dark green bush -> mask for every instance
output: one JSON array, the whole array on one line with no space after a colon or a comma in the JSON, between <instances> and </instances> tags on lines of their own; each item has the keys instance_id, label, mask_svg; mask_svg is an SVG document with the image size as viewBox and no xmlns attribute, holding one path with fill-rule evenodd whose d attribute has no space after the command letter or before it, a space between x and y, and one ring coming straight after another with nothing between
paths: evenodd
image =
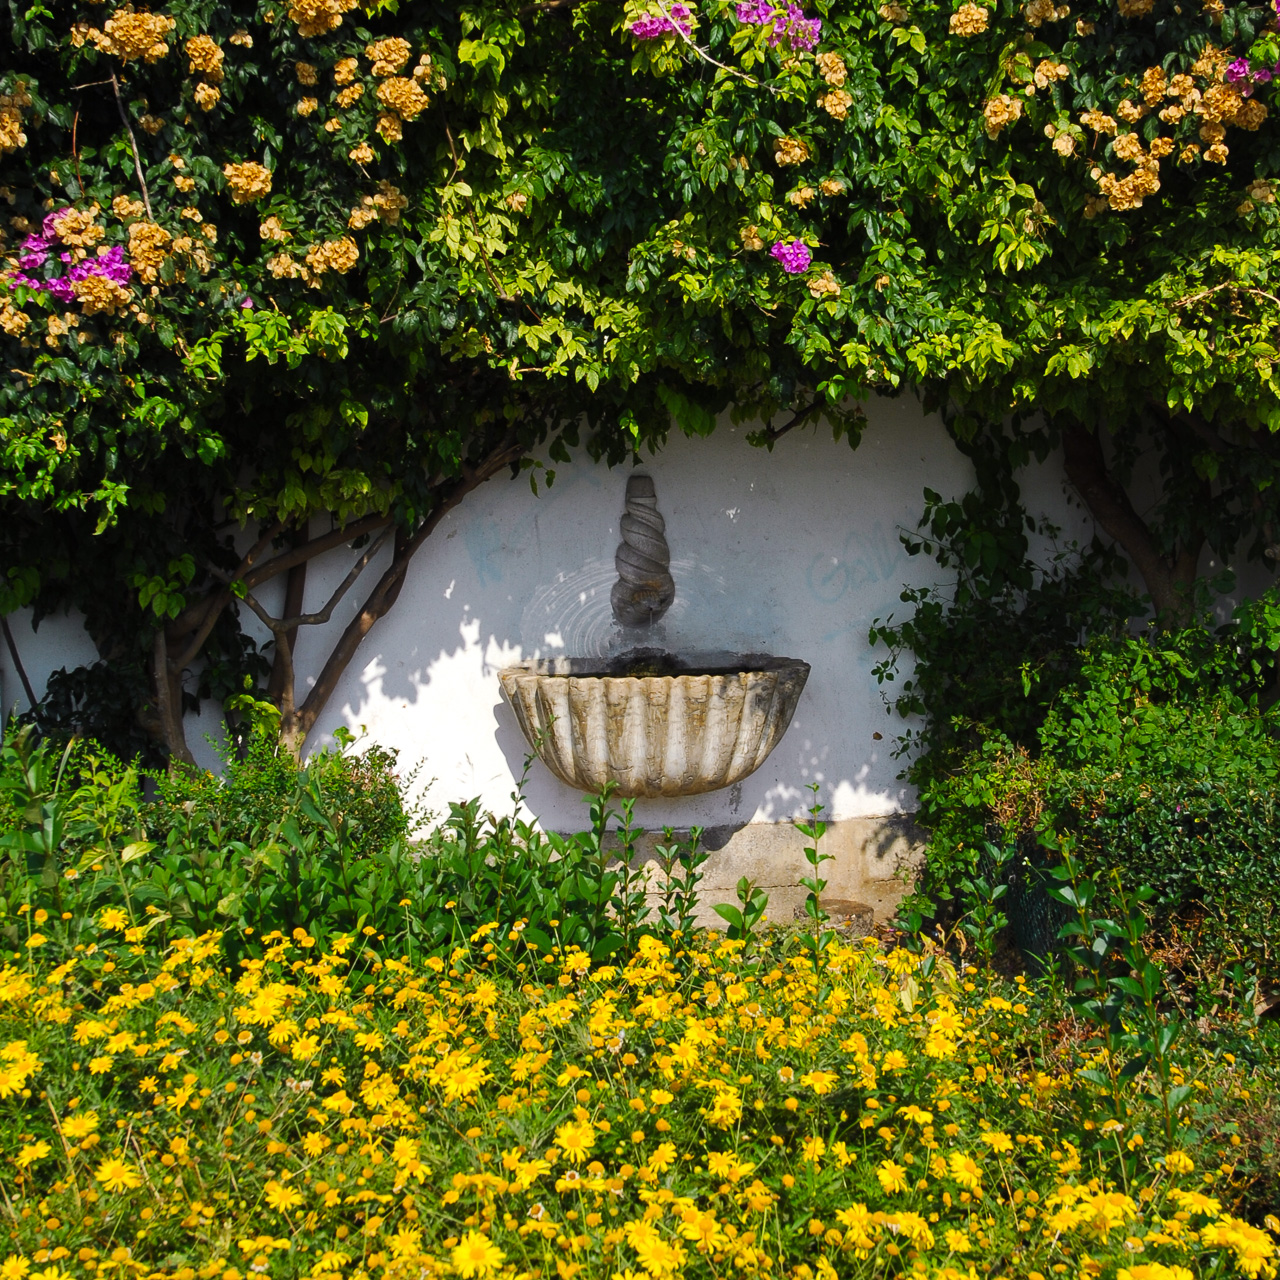
<instances>
[{"instance_id":1,"label":"dark green bush","mask_svg":"<svg viewBox=\"0 0 1280 1280\"><path fill-rule=\"evenodd\" d=\"M1014 844L1021 855L1011 870L1022 897L1009 911L1011 923L1034 935L1017 911L1054 915L1032 890L1054 860L1050 850L1062 839L1071 839L1084 868L1106 883L1114 870L1124 884L1150 887L1148 909L1166 939L1175 929L1193 943L1192 968L1216 971L1236 962L1268 984L1280 981L1280 920L1271 905L1280 879L1280 829L1276 823L1276 787L1280 780L1280 713L1268 699L1273 653L1268 634L1257 635L1255 621L1271 607L1263 600L1219 630L1200 624L1177 631L1098 636L1078 648L1076 676L1060 681L1030 741L1014 739L1000 723L975 726L979 744L947 772L920 770L933 832L916 905L936 913L963 875L979 865L987 840Z\"/></svg>"},{"instance_id":2,"label":"dark green bush","mask_svg":"<svg viewBox=\"0 0 1280 1280\"><path fill-rule=\"evenodd\" d=\"M907 909L947 927L957 919L956 894L963 880L990 877L989 846L1016 851L1000 870L1010 890L1002 903L1018 945L1041 954L1054 944L1058 917L1045 891L1060 840L1072 840L1085 871L1104 885L1118 871L1122 884L1154 890L1146 905L1162 944L1178 939L1192 969L1216 972L1237 962L1266 984L1280 984L1280 915L1269 908L1280 880L1280 833L1276 830L1275 793L1280 771L1277 651L1280 647L1280 604L1274 591L1238 610L1226 627L1201 618L1178 630L1132 629L1141 604L1117 582L1114 562L1091 552L1060 557L1040 571L1012 566L1015 538L992 565L982 555L1003 545L994 537L980 548L958 541L965 525L934 495L926 512L923 538L907 542L960 574L955 589L904 592L915 613L904 622L877 623L870 637L890 650L876 674L894 689L893 707L915 720L898 745L920 797L919 819L931 832L925 865ZM915 661L905 681L896 678L907 654Z\"/></svg>"}]
</instances>

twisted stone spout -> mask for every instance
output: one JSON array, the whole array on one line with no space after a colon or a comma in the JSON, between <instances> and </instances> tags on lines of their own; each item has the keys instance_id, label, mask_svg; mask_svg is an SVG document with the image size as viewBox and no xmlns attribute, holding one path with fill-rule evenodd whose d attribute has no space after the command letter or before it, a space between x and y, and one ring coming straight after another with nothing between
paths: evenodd
<instances>
[{"instance_id":1,"label":"twisted stone spout","mask_svg":"<svg viewBox=\"0 0 1280 1280\"><path fill-rule=\"evenodd\" d=\"M619 577L611 592L612 613L620 625L630 627L649 626L663 616L673 602L675 591L674 582L669 572L670 552L664 535L665 523L657 508L656 494L652 478L644 475L631 475L627 484L624 513L620 523L622 538L616 553L615 562Z\"/></svg>"}]
</instances>

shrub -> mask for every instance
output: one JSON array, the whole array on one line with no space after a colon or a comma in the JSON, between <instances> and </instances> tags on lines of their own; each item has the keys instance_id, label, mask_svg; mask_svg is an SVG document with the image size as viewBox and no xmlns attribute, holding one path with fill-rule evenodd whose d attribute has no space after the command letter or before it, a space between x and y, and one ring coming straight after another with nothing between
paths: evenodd
<instances>
[{"instance_id":1,"label":"shrub","mask_svg":"<svg viewBox=\"0 0 1280 1280\"><path fill-rule=\"evenodd\" d=\"M156 801L145 814L150 837L162 841L175 826L189 821L206 828L216 843L255 842L288 814L304 834L325 819L309 811L317 803L332 820L345 824L344 836L353 852L363 856L410 838L429 816L406 804L405 787L396 773L397 753L375 744L355 751L356 740L346 729L337 731L338 747L314 751L302 765L278 743L274 735L256 727L245 735L242 754L225 750L220 774L178 765L166 773L155 775ZM310 797L313 804L304 806L304 797Z\"/></svg>"},{"instance_id":2,"label":"shrub","mask_svg":"<svg viewBox=\"0 0 1280 1280\"><path fill-rule=\"evenodd\" d=\"M935 899L948 894L958 875L978 861L985 842L991 838L1019 845L1019 875L1033 877L1051 858L1044 848L1067 836L1103 886L1114 870L1126 884L1150 887L1149 909L1167 932L1177 925L1199 940L1198 966L1217 971L1235 963L1268 985L1280 981L1280 925L1269 905L1280 876L1280 830L1275 821L1275 787L1280 778L1280 712L1266 701L1258 653L1244 640L1242 623L1214 633L1202 624L1176 632L1098 637L1080 648L1078 675L1060 685L1031 743L1017 742L996 727L983 727L980 744L952 774L929 783L929 806L935 821L923 894Z\"/></svg>"},{"instance_id":3,"label":"shrub","mask_svg":"<svg viewBox=\"0 0 1280 1280\"><path fill-rule=\"evenodd\" d=\"M427 838L409 841L418 814L403 800L392 754L373 746L357 754L349 737L334 751L316 753L300 766L258 737L243 760L228 760L226 777L182 771L157 781L158 800L145 802L137 772L83 742L60 751L25 730L0 747L0 847L9 856L0 866L0 931L18 937L20 909L47 911L58 941L74 946L84 922L106 908L120 908L139 938L154 929L158 942L227 928L229 955L261 955L263 934L307 930L324 946L332 935L356 934L362 942L412 957L446 953L483 927L494 950L523 954L523 940L578 946L598 960L631 947L655 922L687 928L696 906L701 861L697 838L662 845L659 918L651 922L644 884L635 872L631 801L614 808L607 793L591 802L591 829L571 837L541 833L527 821L483 813L478 801L451 804L449 818Z\"/></svg>"},{"instance_id":4,"label":"shrub","mask_svg":"<svg viewBox=\"0 0 1280 1280\"><path fill-rule=\"evenodd\" d=\"M889 650L875 674L896 692L890 706L915 721L899 740L898 753L909 757L903 774L919 788L919 819L932 833L922 874L907 905L906 918L954 924L961 883L988 882L996 872L987 847L1014 850L999 870L1009 894L1002 904L1018 945L1041 956L1055 947L1061 918L1046 893L1060 840L1069 839L1104 894L1115 871L1123 884L1152 888L1148 909L1185 963L1216 990L1221 971L1239 963L1247 981L1280 984L1280 929L1267 905L1280 878L1280 844L1274 831L1275 784L1279 778L1280 594L1272 590L1238 609L1227 626L1215 626L1207 612L1213 584L1197 584L1198 620L1177 630L1133 630L1140 603L1117 582L1115 557L1097 549L1069 552L1036 569L1028 558L1024 516L1010 497L962 509L929 492L919 538L903 537L910 553L926 552L958 576L952 588L908 589L902 597L915 612L904 622L877 621L869 638ZM915 664L899 683L899 669L908 654Z\"/></svg>"}]
</instances>

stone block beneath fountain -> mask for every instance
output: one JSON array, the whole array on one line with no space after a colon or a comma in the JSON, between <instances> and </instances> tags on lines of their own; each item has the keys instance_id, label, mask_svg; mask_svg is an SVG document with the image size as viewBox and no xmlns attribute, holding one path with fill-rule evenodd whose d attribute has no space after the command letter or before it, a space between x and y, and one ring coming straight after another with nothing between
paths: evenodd
<instances>
[{"instance_id":1,"label":"stone block beneath fountain","mask_svg":"<svg viewBox=\"0 0 1280 1280\"><path fill-rule=\"evenodd\" d=\"M701 927L724 929L724 921L711 910L714 903L734 903L737 880L746 875L769 894L768 920L781 924L793 922L807 895L799 880L810 873L803 851L808 842L791 823L756 823L708 828L703 839L710 855L704 866L697 921ZM828 882L825 898L864 904L873 912L876 924L888 920L905 894L923 857L926 835L906 814L849 818L830 822L818 848L834 860L823 863L821 873ZM663 838L661 833L645 832L639 838L634 866L651 868L651 891L660 885L661 874L652 850ZM678 838L687 839L688 831L681 831Z\"/></svg>"}]
</instances>

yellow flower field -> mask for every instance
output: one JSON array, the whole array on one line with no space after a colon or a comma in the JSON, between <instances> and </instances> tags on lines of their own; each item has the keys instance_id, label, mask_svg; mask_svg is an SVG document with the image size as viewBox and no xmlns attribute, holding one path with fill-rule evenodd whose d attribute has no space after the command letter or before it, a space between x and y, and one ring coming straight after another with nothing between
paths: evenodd
<instances>
[{"instance_id":1,"label":"yellow flower field","mask_svg":"<svg viewBox=\"0 0 1280 1280\"><path fill-rule=\"evenodd\" d=\"M36 944L0 971L0 1163L7 1245L0 1244L0 1280L82 1277L470 1277L883 1276L1185 1280L1202 1275L1276 1276L1276 1220L1255 1227L1232 1213L1237 1182L1229 1141L1211 1145L1183 1114L1172 1150L1139 1078L1126 1115L1110 1115L1106 1095L1074 1074L1086 1059L1049 1053L1023 987L963 980L943 957L839 943L827 951L819 988L811 960L767 939L755 957L711 934L679 950L647 937L626 966L593 966L581 952L536 954L510 974L482 929L469 947L413 967L340 941L325 955L305 933L267 938L266 958L227 967L218 936L180 940L164 951L103 916L97 940L68 958ZM1248 1100L1251 1085L1243 1069L1219 1061L1212 1086Z\"/></svg>"}]
</instances>

